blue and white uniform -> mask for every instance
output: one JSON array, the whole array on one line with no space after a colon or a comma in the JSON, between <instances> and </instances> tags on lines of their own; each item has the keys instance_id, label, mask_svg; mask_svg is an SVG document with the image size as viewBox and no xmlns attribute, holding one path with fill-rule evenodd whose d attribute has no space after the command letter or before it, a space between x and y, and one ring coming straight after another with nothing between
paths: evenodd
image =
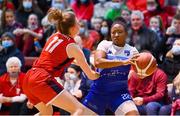
<instances>
[{"instance_id":1,"label":"blue and white uniform","mask_svg":"<svg viewBox=\"0 0 180 116\"><path fill-rule=\"evenodd\" d=\"M95 112L99 114L103 115L106 108L107 109L108 108L114 112L115 112L118 107L126 101L132 100L132 99L128 91L128 76L130 69L131 65L122 65L124 66L119 66L111 68L101 69L97 69L97 70L100 74L100 78L94 81L90 89L90 91L86 97L83 103L83 104L91 109ZM101 50L105 52L106 52L106 58L110 60L127 60L133 57L133 53L134 51L138 52L135 47L132 47L126 43L124 47L119 47L113 44L112 41L103 40L98 46L97 50ZM127 111L123 111L123 113L129 112Z\"/></svg>"}]
</instances>

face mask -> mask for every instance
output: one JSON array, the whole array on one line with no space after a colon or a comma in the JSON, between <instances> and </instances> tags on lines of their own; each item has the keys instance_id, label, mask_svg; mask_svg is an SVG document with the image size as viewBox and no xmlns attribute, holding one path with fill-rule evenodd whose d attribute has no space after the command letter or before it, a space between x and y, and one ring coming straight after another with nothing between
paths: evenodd
<instances>
[{"instance_id":1,"label":"face mask","mask_svg":"<svg viewBox=\"0 0 180 116\"><path fill-rule=\"evenodd\" d=\"M69 76L71 80L76 80L77 78L78 77L74 74L70 74Z\"/></svg>"},{"instance_id":2,"label":"face mask","mask_svg":"<svg viewBox=\"0 0 180 116\"><path fill-rule=\"evenodd\" d=\"M4 40L6 41L2 41L2 45L5 49L6 48L13 46L13 42L10 40Z\"/></svg>"},{"instance_id":3,"label":"face mask","mask_svg":"<svg viewBox=\"0 0 180 116\"><path fill-rule=\"evenodd\" d=\"M25 1L24 3L23 1L23 7L26 9L31 9L32 7L32 2Z\"/></svg>"},{"instance_id":4,"label":"face mask","mask_svg":"<svg viewBox=\"0 0 180 116\"><path fill-rule=\"evenodd\" d=\"M87 0L80 0L82 4L83 3L86 3Z\"/></svg>"},{"instance_id":5,"label":"face mask","mask_svg":"<svg viewBox=\"0 0 180 116\"><path fill-rule=\"evenodd\" d=\"M156 10L156 6L147 6L147 10L150 11L155 11Z\"/></svg>"},{"instance_id":6,"label":"face mask","mask_svg":"<svg viewBox=\"0 0 180 116\"><path fill-rule=\"evenodd\" d=\"M161 29L152 27L150 29L155 32L159 31Z\"/></svg>"},{"instance_id":7,"label":"face mask","mask_svg":"<svg viewBox=\"0 0 180 116\"><path fill-rule=\"evenodd\" d=\"M107 35L108 33L108 27L101 27L101 31L100 29L102 35Z\"/></svg>"},{"instance_id":8,"label":"face mask","mask_svg":"<svg viewBox=\"0 0 180 116\"><path fill-rule=\"evenodd\" d=\"M55 8L63 10L65 9L65 7L63 3L56 3L52 6Z\"/></svg>"},{"instance_id":9,"label":"face mask","mask_svg":"<svg viewBox=\"0 0 180 116\"><path fill-rule=\"evenodd\" d=\"M120 9L121 5L119 2L117 3L113 3L111 4L113 9Z\"/></svg>"},{"instance_id":10,"label":"face mask","mask_svg":"<svg viewBox=\"0 0 180 116\"><path fill-rule=\"evenodd\" d=\"M29 24L28 27L29 29L34 30L38 28L38 25L34 24Z\"/></svg>"},{"instance_id":11,"label":"face mask","mask_svg":"<svg viewBox=\"0 0 180 116\"><path fill-rule=\"evenodd\" d=\"M79 30L79 34L84 34L85 32L85 28L82 28L82 26Z\"/></svg>"},{"instance_id":12,"label":"face mask","mask_svg":"<svg viewBox=\"0 0 180 116\"><path fill-rule=\"evenodd\" d=\"M176 55L180 55L180 46L178 45L173 45L172 49L171 49L173 54Z\"/></svg>"},{"instance_id":13,"label":"face mask","mask_svg":"<svg viewBox=\"0 0 180 116\"><path fill-rule=\"evenodd\" d=\"M107 0L99 0L100 3L103 3Z\"/></svg>"},{"instance_id":14,"label":"face mask","mask_svg":"<svg viewBox=\"0 0 180 116\"><path fill-rule=\"evenodd\" d=\"M14 73L9 73L10 77L18 78L17 77L19 76L19 72L12 72Z\"/></svg>"}]
</instances>

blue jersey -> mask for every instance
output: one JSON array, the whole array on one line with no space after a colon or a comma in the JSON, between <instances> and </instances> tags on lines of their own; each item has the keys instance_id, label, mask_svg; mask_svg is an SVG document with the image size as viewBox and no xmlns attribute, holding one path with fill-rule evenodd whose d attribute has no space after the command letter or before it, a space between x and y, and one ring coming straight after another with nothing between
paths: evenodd
<instances>
[{"instance_id":1,"label":"blue jersey","mask_svg":"<svg viewBox=\"0 0 180 116\"><path fill-rule=\"evenodd\" d=\"M97 69L97 70L100 74L100 78L94 81L91 87L91 90L89 91L92 91L96 93L103 93L101 94L116 92L116 91L120 91L127 90L128 86L127 84L128 76L130 68L130 65L122 65L124 66L119 66L111 68L101 69ZM137 51L136 48L129 46L131 45L125 44L125 46L123 47L119 47L115 45L110 41L104 40L98 46L97 50L101 50L107 53L106 58L110 60L127 60L130 58L132 58L134 50L135 51Z\"/></svg>"}]
</instances>

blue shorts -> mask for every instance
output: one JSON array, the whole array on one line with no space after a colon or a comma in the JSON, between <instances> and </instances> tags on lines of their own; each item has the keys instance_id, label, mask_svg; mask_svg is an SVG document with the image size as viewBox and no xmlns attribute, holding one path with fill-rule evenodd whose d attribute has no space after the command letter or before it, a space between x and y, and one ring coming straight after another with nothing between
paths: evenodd
<instances>
[{"instance_id":1,"label":"blue shorts","mask_svg":"<svg viewBox=\"0 0 180 116\"><path fill-rule=\"evenodd\" d=\"M100 115L104 115L106 109L110 109L111 111L115 112L118 107L124 102L130 100L132 100L131 96L128 91L129 90L122 90L124 91L119 91L114 93L104 94L103 95L101 94L95 93L92 91L91 90L85 98L83 102L84 105L89 108L95 112Z\"/></svg>"}]
</instances>

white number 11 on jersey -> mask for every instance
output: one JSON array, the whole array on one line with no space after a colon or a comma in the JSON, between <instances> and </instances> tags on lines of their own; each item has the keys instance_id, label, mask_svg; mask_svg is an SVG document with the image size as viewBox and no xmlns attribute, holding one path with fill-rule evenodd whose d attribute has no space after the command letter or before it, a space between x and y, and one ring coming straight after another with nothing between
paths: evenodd
<instances>
[{"instance_id":1,"label":"white number 11 on jersey","mask_svg":"<svg viewBox=\"0 0 180 116\"><path fill-rule=\"evenodd\" d=\"M48 53L52 53L55 48L62 42L64 41L62 39L58 39L57 35L56 37L53 38L53 39L46 48L45 51L50 52Z\"/></svg>"}]
</instances>

